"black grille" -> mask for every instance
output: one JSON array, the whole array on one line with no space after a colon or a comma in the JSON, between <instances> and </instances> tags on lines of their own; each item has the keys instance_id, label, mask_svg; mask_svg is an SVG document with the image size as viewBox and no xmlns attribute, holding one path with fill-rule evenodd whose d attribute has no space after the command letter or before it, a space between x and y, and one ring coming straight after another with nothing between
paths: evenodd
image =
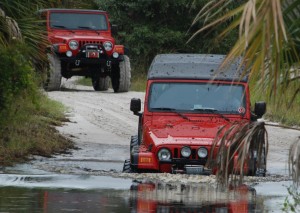
<instances>
[{"instance_id":1,"label":"black grille","mask_svg":"<svg viewBox=\"0 0 300 213\"><path fill-rule=\"evenodd\" d=\"M80 48L81 47L84 45L89 44L101 44L102 46L102 42L100 41L94 41L86 40L83 40L79 41Z\"/></svg>"}]
</instances>

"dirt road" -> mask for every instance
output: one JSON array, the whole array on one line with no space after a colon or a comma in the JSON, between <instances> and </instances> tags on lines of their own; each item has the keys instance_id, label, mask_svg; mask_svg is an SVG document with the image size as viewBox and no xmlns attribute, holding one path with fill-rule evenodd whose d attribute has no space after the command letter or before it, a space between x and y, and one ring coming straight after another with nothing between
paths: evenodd
<instances>
[{"instance_id":1,"label":"dirt road","mask_svg":"<svg viewBox=\"0 0 300 213\"><path fill-rule=\"evenodd\" d=\"M62 103L68 107L68 116L71 122L62 127L58 128L60 132L75 141L77 146L81 149L73 151L70 155L57 156L53 161L46 164L41 163L40 166L46 169L63 173L98 172L105 172L120 173L123 165L123 161L129 157L129 141L131 135L136 134L137 130L138 118L132 114L129 108L131 98L139 98L144 99L144 93L140 92L115 93L111 90L104 92L95 92L91 87L74 85L72 80L64 82L63 91L51 92L48 93L49 97ZM300 131L280 128L278 127L267 126L269 137L269 152L267 164L268 169L267 173L269 177L288 177L288 169L287 162L289 145L300 135Z\"/></svg>"}]
</instances>

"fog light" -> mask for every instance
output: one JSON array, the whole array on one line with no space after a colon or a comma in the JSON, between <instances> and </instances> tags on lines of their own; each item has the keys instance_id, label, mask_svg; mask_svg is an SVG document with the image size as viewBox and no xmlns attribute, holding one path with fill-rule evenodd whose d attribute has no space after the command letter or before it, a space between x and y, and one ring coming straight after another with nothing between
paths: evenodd
<instances>
[{"instance_id":1,"label":"fog light","mask_svg":"<svg viewBox=\"0 0 300 213\"><path fill-rule=\"evenodd\" d=\"M119 53L118 52L114 52L112 56L114 57L112 58L118 58L119 57Z\"/></svg>"},{"instance_id":2,"label":"fog light","mask_svg":"<svg viewBox=\"0 0 300 213\"><path fill-rule=\"evenodd\" d=\"M206 148L202 147L201 146L198 150L198 154L199 158L203 158L207 157L208 153L208 150Z\"/></svg>"},{"instance_id":3,"label":"fog light","mask_svg":"<svg viewBox=\"0 0 300 213\"><path fill-rule=\"evenodd\" d=\"M189 147L183 147L181 150L181 154L182 156L187 158L188 157L191 155L191 148Z\"/></svg>"},{"instance_id":4,"label":"fog light","mask_svg":"<svg viewBox=\"0 0 300 213\"><path fill-rule=\"evenodd\" d=\"M69 58L70 57L72 56L72 51L67 51L66 54Z\"/></svg>"}]
</instances>

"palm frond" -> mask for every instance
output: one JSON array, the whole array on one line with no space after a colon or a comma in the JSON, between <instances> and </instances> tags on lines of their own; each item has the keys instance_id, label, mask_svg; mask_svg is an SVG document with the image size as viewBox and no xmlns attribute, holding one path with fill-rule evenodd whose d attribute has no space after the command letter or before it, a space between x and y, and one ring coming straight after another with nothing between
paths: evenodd
<instances>
[{"instance_id":1,"label":"palm frond","mask_svg":"<svg viewBox=\"0 0 300 213\"><path fill-rule=\"evenodd\" d=\"M290 147L289 152L289 173L292 178L294 182L298 186L300 182L300 137L298 137L292 144Z\"/></svg>"},{"instance_id":2,"label":"palm frond","mask_svg":"<svg viewBox=\"0 0 300 213\"><path fill-rule=\"evenodd\" d=\"M268 151L268 140L267 133L264 122L255 122L249 123L244 121L242 122L237 122L233 124L231 123L222 127L218 132L213 143L210 157L209 158L207 166L217 171L217 179L220 184L224 186L228 186L230 182L232 185L242 184L244 176L249 174L253 175L265 173L266 158ZM249 172L244 174L246 170ZM246 166L248 169L245 170Z\"/></svg>"},{"instance_id":3,"label":"palm frond","mask_svg":"<svg viewBox=\"0 0 300 213\"><path fill-rule=\"evenodd\" d=\"M222 0L221 2L213 1L207 4L199 13L194 20L194 24L205 19L205 25L194 34L190 39L194 39L199 33L220 25L230 22L231 24L216 38L220 41L234 29L239 28L239 38L228 54L224 62L225 64L239 57L244 58L242 62L245 66L245 70L249 70L250 81L254 82L259 81L256 88L266 95L268 99L274 101L279 98L284 97L293 76L290 72L292 67L299 62L298 50L300 46L299 27L300 29L300 1L272 0L249 0L242 4L238 4L227 12L219 14L214 12L220 9L225 10L233 0Z\"/></svg>"}]
</instances>

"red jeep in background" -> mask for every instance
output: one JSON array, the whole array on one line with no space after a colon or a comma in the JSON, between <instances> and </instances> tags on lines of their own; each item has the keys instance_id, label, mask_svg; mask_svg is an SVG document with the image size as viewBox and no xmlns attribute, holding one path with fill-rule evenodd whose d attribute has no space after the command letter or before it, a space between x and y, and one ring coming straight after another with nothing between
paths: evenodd
<instances>
[{"instance_id":1,"label":"red jeep in background","mask_svg":"<svg viewBox=\"0 0 300 213\"><path fill-rule=\"evenodd\" d=\"M109 86L109 76L111 79L112 87L115 92L128 92L130 85L131 71L129 58L125 54L125 50L123 45L116 45L115 40L112 36L112 27L108 19L108 15L105 11L95 10L63 9L45 9L39 11L39 15L46 21L47 33L48 39L51 44L48 55L49 63L50 61L47 81L45 84L45 90L59 90L61 83L61 77L70 78L73 76L83 76L92 78L93 88L97 91L107 90Z\"/></svg>"},{"instance_id":2,"label":"red jeep in background","mask_svg":"<svg viewBox=\"0 0 300 213\"><path fill-rule=\"evenodd\" d=\"M250 98L248 82L248 77L244 76L238 60L222 69L220 67L225 57L224 55L178 54L163 54L155 57L149 69L144 105L144 112L140 114L141 108L141 99L132 99L130 107L134 114L139 116L139 123L138 134L130 139L130 159L124 161L123 172L157 172L199 174L210 174L215 172L205 166L211 151L213 142L219 129L225 125L240 121L252 122L262 117L266 110L266 104L262 102L255 103L254 115L250 110ZM245 174L252 175L258 175L257 160L254 153L247 163ZM259 171L259 175L264 176L266 171L264 158L264 169ZM213 153L215 157L216 148Z\"/></svg>"}]
</instances>

